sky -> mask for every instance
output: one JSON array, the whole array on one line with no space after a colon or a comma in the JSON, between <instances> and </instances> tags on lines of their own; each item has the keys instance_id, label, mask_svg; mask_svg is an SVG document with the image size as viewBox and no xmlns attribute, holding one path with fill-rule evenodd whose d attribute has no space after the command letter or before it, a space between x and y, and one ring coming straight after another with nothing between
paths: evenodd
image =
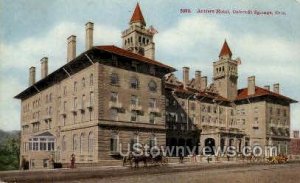
<instances>
[{"instance_id":1,"label":"sky","mask_svg":"<svg viewBox=\"0 0 300 183\"><path fill-rule=\"evenodd\" d=\"M225 0L138 0L88 0L84 1L78 0L49 0L45 1L35 0L0 0L0 129L9 130L20 130L20 101L13 97L28 87L29 67L33 66L37 68L35 79L40 80L40 59L46 56L49 58L49 74L66 63L67 37L73 34L77 36L77 55L84 51L85 23L89 21L94 22L94 45L112 45L121 46L121 32L127 28L136 3L139 1L147 26L153 25L158 31L154 39L156 46L156 59L177 69L176 76L182 80L181 67L186 66L191 67L190 76L194 77L194 70L201 70L203 75L207 75L210 84L212 79L212 62L217 60L222 44L226 38L233 54L233 58L239 57L243 63L239 66L238 88L243 88L247 86L247 80L249 76L256 75L256 86L272 85L280 82L280 92L284 95L299 101L300 97L300 50L300 0ZM291 128L300 130L300 104L291 104ZM272 11L279 11L280 15L264 15L232 14L233 10ZM230 14L213 14L197 13L197 9L206 10L229 10ZM181 13L180 9L190 9L191 13Z\"/></svg>"}]
</instances>

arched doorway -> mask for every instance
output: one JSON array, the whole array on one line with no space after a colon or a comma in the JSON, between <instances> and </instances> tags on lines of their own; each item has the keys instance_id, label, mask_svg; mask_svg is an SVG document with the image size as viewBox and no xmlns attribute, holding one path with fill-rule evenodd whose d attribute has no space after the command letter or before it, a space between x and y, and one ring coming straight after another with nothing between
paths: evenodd
<instances>
[{"instance_id":1,"label":"arched doorway","mask_svg":"<svg viewBox=\"0 0 300 183\"><path fill-rule=\"evenodd\" d=\"M213 138L208 138L206 139L205 140L205 154L207 154L214 155L215 141Z\"/></svg>"}]
</instances>

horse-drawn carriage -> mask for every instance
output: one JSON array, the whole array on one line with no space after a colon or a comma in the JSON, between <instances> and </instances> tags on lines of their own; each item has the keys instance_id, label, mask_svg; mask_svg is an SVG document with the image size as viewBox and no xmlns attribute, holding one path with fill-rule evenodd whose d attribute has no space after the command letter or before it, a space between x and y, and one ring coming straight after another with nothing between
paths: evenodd
<instances>
[{"instance_id":1,"label":"horse-drawn carriage","mask_svg":"<svg viewBox=\"0 0 300 183\"><path fill-rule=\"evenodd\" d=\"M150 164L151 165L165 165L169 162L168 161L167 157L160 154L153 156L150 154L147 155L143 153L144 154L138 154L130 152L128 156L124 156L123 159L123 166L128 166L138 168L140 162L143 162L144 166L145 167L146 167Z\"/></svg>"}]
</instances>

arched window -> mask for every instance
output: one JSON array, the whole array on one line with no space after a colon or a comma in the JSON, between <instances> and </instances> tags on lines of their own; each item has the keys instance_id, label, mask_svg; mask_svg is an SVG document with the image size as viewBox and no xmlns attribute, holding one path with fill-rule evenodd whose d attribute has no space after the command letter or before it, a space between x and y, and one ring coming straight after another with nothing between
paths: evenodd
<instances>
[{"instance_id":1,"label":"arched window","mask_svg":"<svg viewBox=\"0 0 300 183\"><path fill-rule=\"evenodd\" d=\"M90 86L94 85L93 84L93 74L90 74Z\"/></svg>"},{"instance_id":2,"label":"arched window","mask_svg":"<svg viewBox=\"0 0 300 183\"><path fill-rule=\"evenodd\" d=\"M116 73L112 73L111 76L110 80L111 78L111 84L115 84L113 85L118 84L119 79L117 74Z\"/></svg>"},{"instance_id":3,"label":"arched window","mask_svg":"<svg viewBox=\"0 0 300 183\"><path fill-rule=\"evenodd\" d=\"M78 91L77 90L77 82L75 80L74 85L74 92Z\"/></svg>"},{"instance_id":4,"label":"arched window","mask_svg":"<svg viewBox=\"0 0 300 183\"><path fill-rule=\"evenodd\" d=\"M148 84L149 90L152 92L156 92L157 90L157 85L155 81L151 80Z\"/></svg>"},{"instance_id":5,"label":"arched window","mask_svg":"<svg viewBox=\"0 0 300 183\"><path fill-rule=\"evenodd\" d=\"M73 137L73 150L74 152L77 151L78 147L78 138L76 134L74 134Z\"/></svg>"},{"instance_id":6,"label":"arched window","mask_svg":"<svg viewBox=\"0 0 300 183\"><path fill-rule=\"evenodd\" d=\"M83 151L84 147L83 149L84 143L84 133L82 133L80 137L80 154L84 153L83 152Z\"/></svg>"},{"instance_id":7,"label":"arched window","mask_svg":"<svg viewBox=\"0 0 300 183\"><path fill-rule=\"evenodd\" d=\"M94 137L93 132L90 132L88 136L88 153L91 154L94 152L94 148L93 150L94 146Z\"/></svg>"},{"instance_id":8,"label":"arched window","mask_svg":"<svg viewBox=\"0 0 300 183\"><path fill-rule=\"evenodd\" d=\"M137 78L133 77L130 79L130 87L134 89L137 89L139 87L139 83Z\"/></svg>"},{"instance_id":9,"label":"arched window","mask_svg":"<svg viewBox=\"0 0 300 183\"><path fill-rule=\"evenodd\" d=\"M134 134L133 138L130 140L130 148L132 152L134 149L133 147L136 146L139 141L139 137L138 134Z\"/></svg>"},{"instance_id":10,"label":"arched window","mask_svg":"<svg viewBox=\"0 0 300 183\"><path fill-rule=\"evenodd\" d=\"M154 134L152 134L149 139L149 148L151 148L155 146L156 146L156 138Z\"/></svg>"},{"instance_id":11,"label":"arched window","mask_svg":"<svg viewBox=\"0 0 300 183\"><path fill-rule=\"evenodd\" d=\"M62 139L62 151L66 151L67 146L66 137L67 136L63 136Z\"/></svg>"},{"instance_id":12,"label":"arched window","mask_svg":"<svg viewBox=\"0 0 300 183\"><path fill-rule=\"evenodd\" d=\"M118 152L119 148L118 150L118 145L119 137L117 133L115 132L113 132L110 140L110 151L114 153L117 152Z\"/></svg>"},{"instance_id":13,"label":"arched window","mask_svg":"<svg viewBox=\"0 0 300 183\"><path fill-rule=\"evenodd\" d=\"M86 87L85 86L85 78L83 76L82 81L82 88Z\"/></svg>"}]
</instances>

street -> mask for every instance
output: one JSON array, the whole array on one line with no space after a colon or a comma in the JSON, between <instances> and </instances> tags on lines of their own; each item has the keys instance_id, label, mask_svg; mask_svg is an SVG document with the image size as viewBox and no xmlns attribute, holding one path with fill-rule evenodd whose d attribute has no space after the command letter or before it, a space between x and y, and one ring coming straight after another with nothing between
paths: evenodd
<instances>
[{"instance_id":1,"label":"street","mask_svg":"<svg viewBox=\"0 0 300 183\"><path fill-rule=\"evenodd\" d=\"M168 182L172 183L177 182L217 182L232 182L236 183L240 182L271 183L282 183L280 182L289 183L295 183L300 181L300 164L285 164L281 165L255 165L247 167L236 167L232 168L216 169L192 171L183 172L167 173L149 174L135 175L123 177L108 177L100 179L88 179L73 181L69 181L73 183L101 182L105 183L109 182L113 183L120 182L124 183L137 182L149 183L160 182Z\"/></svg>"}]
</instances>

